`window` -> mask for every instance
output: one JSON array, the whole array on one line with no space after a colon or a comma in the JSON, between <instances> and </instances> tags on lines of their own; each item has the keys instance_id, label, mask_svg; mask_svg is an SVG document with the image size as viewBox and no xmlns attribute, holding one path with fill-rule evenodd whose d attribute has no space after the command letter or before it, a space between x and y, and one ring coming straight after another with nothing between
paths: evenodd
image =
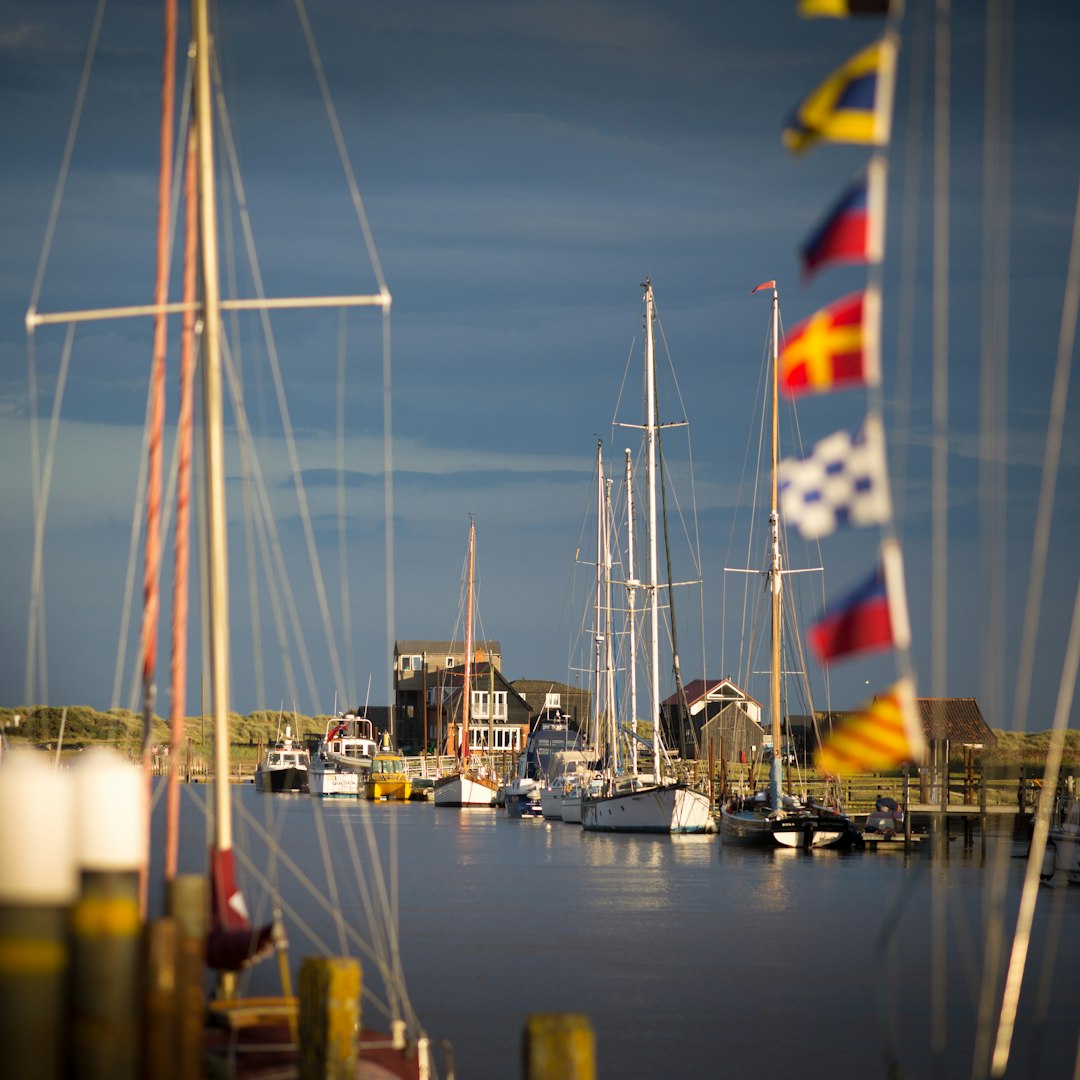
<instances>
[{"instance_id":1,"label":"window","mask_svg":"<svg viewBox=\"0 0 1080 1080\"><path fill-rule=\"evenodd\" d=\"M481 691L473 690L471 693L471 714L474 719L489 719L488 695L487 691Z\"/></svg>"},{"instance_id":2,"label":"window","mask_svg":"<svg viewBox=\"0 0 1080 1080\"><path fill-rule=\"evenodd\" d=\"M446 656L445 667L450 668L454 667L456 662L454 656Z\"/></svg>"},{"instance_id":3,"label":"window","mask_svg":"<svg viewBox=\"0 0 1080 1080\"><path fill-rule=\"evenodd\" d=\"M423 659L422 655L406 655L402 654L399 659L401 673L417 673L421 671L423 666Z\"/></svg>"},{"instance_id":4,"label":"window","mask_svg":"<svg viewBox=\"0 0 1080 1080\"><path fill-rule=\"evenodd\" d=\"M483 728L469 728L469 742L471 750L487 750L487 730Z\"/></svg>"},{"instance_id":5,"label":"window","mask_svg":"<svg viewBox=\"0 0 1080 1080\"><path fill-rule=\"evenodd\" d=\"M507 716L507 691L494 691L493 715L494 719L506 721Z\"/></svg>"},{"instance_id":6,"label":"window","mask_svg":"<svg viewBox=\"0 0 1080 1080\"><path fill-rule=\"evenodd\" d=\"M561 708L561 695L558 693L547 693L545 696L544 708L550 710L557 710Z\"/></svg>"},{"instance_id":7,"label":"window","mask_svg":"<svg viewBox=\"0 0 1080 1080\"><path fill-rule=\"evenodd\" d=\"M499 727L494 729L494 750L518 750L520 746L520 728L516 727Z\"/></svg>"}]
</instances>

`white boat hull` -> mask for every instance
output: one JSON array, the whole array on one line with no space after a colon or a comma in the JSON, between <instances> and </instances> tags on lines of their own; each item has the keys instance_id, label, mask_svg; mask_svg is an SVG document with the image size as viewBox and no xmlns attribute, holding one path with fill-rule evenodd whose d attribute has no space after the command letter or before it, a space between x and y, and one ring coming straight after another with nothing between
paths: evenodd
<instances>
[{"instance_id":1,"label":"white boat hull","mask_svg":"<svg viewBox=\"0 0 1080 1080\"><path fill-rule=\"evenodd\" d=\"M700 833L708 831L710 819L710 802L705 794L680 785L644 787L622 793L589 797L581 801L581 823L585 831L677 833Z\"/></svg>"},{"instance_id":2,"label":"white boat hull","mask_svg":"<svg viewBox=\"0 0 1080 1080\"><path fill-rule=\"evenodd\" d=\"M544 818L548 820L563 820L563 803L565 797L561 791L544 788L540 795L540 803Z\"/></svg>"},{"instance_id":3,"label":"white boat hull","mask_svg":"<svg viewBox=\"0 0 1080 1080\"><path fill-rule=\"evenodd\" d=\"M580 793L574 793L563 797L561 804L561 817L564 822L572 824L582 824L582 816L581 809L582 801Z\"/></svg>"},{"instance_id":4,"label":"white boat hull","mask_svg":"<svg viewBox=\"0 0 1080 1080\"><path fill-rule=\"evenodd\" d=\"M1080 885L1080 834L1055 828L1049 835L1043 861L1042 880L1046 882L1067 882L1072 885Z\"/></svg>"},{"instance_id":5,"label":"white boat hull","mask_svg":"<svg viewBox=\"0 0 1080 1080\"><path fill-rule=\"evenodd\" d=\"M440 778L435 781L435 806L466 807L472 806L487 807L495 807L498 787L494 782L472 777L462 774Z\"/></svg>"},{"instance_id":6,"label":"white boat hull","mask_svg":"<svg viewBox=\"0 0 1080 1080\"><path fill-rule=\"evenodd\" d=\"M359 771L354 769L337 769L332 766L327 767L322 763L313 763L308 769L308 784L310 795L324 797L359 797L364 779Z\"/></svg>"}]
</instances>

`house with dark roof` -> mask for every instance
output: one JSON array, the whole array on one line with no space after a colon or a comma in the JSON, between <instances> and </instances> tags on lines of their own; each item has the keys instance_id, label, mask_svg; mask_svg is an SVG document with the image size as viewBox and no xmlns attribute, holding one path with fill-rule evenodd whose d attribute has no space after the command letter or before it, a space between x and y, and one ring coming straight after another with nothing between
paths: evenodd
<instances>
[{"instance_id":1,"label":"house with dark roof","mask_svg":"<svg viewBox=\"0 0 1080 1080\"><path fill-rule=\"evenodd\" d=\"M686 715L679 707L678 693L674 693L661 702L660 711L665 740L686 757L693 756L695 744L699 747L699 753L705 754L701 747L703 727L718 716L732 704L756 726L760 727L762 716L762 705L744 691L729 677L708 680L696 679L684 684L686 703ZM728 716L728 725L735 724L735 713ZM752 739L753 733L746 728L747 737ZM718 727L713 733L714 738L719 738Z\"/></svg>"},{"instance_id":2,"label":"house with dark roof","mask_svg":"<svg viewBox=\"0 0 1080 1080\"><path fill-rule=\"evenodd\" d=\"M465 643L460 640L437 640L403 639L395 641L393 661L393 685L395 716L395 729L400 743L404 739L416 746L422 745L425 719L428 723L428 742L432 741L435 719L432 708L435 702L435 688L451 682L445 673L455 668L463 667L465 659ZM497 640L473 642L473 663L491 661L498 670L502 666L501 647Z\"/></svg>"},{"instance_id":3,"label":"house with dark roof","mask_svg":"<svg viewBox=\"0 0 1080 1080\"><path fill-rule=\"evenodd\" d=\"M548 679L514 679L510 685L529 704L534 722L542 716L561 715L580 731L584 731L591 712L592 695L589 690Z\"/></svg>"}]
</instances>

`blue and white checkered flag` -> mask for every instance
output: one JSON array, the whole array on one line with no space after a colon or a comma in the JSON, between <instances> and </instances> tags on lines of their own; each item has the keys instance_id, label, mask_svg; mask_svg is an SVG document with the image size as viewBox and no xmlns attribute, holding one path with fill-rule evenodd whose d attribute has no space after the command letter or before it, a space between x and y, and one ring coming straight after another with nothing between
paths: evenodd
<instances>
[{"instance_id":1,"label":"blue and white checkered flag","mask_svg":"<svg viewBox=\"0 0 1080 1080\"><path fill-rule=\"evenodd\" d=\"M828 535L841 525L866 526L886 522L892 513L887 474L883 425L879 417L869 413L864 423L862 433L853 438L845 431L836 432L818 442L809 457L802 459L785 459L780 462L778 474L782 517L796 528L805 539L815 539Z\"/></svg>"}]
</instances>

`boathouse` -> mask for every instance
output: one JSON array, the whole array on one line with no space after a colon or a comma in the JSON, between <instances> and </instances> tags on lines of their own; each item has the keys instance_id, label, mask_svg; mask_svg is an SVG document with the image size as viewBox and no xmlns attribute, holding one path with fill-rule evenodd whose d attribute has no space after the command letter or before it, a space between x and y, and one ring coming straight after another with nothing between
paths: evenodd
<instances>
[{"instance_id":1,"label":"boathouse","mask_svg":"<svg viewBox=\"0 0 1080 1080\"><path fill-rule=\"evenodd\" d=\"M762 726L750 715L744 701L727 701L714 716L703 724L699 736L699 755L702 760L741 762L751 761L762 752L765 743L766 733Z\"/></svg>"},{"instance_id":2,"label":"boathouse","mask_svg":"<svg viewBox=\"0 0 1080 1080\"><path fill-rule=\"evenodd\" d=\"M704 727L723 713L727 706L734 704L760 730L762 705L744 691L729 677L710 680L696 679L684 685L686 704L685 714L680 707L677 693L670 696L661 703L660 712L665 738L684 757L695 757L695 745L701 757L707 756L707 751L702 744ZM738 726L735 713L731 713L727 721L733 734ZM711 738L718 739L721 728L715 727ZM748 729L744 732L753 745L753 732ZM760 747L761 743L759 738L755 744ZM715 749L719 754L719 743Z\"/></svg>"},{"instance_id":3,"label":"boathouse","mask_svg":"<svg viewBox=\"0 0 1080 1080\"><path fill-rule=\"evenodd\" d=\"M948 776L948 764L951 759L961 757L966 771L972 769L977 750L995 748L997 740L992 730L987 724L975 698L916 698L916 704L928 749L926 765L920 772L920 797L923 802L938 801L942 787L938 778Z\"/></svg>"}]
</instances>

